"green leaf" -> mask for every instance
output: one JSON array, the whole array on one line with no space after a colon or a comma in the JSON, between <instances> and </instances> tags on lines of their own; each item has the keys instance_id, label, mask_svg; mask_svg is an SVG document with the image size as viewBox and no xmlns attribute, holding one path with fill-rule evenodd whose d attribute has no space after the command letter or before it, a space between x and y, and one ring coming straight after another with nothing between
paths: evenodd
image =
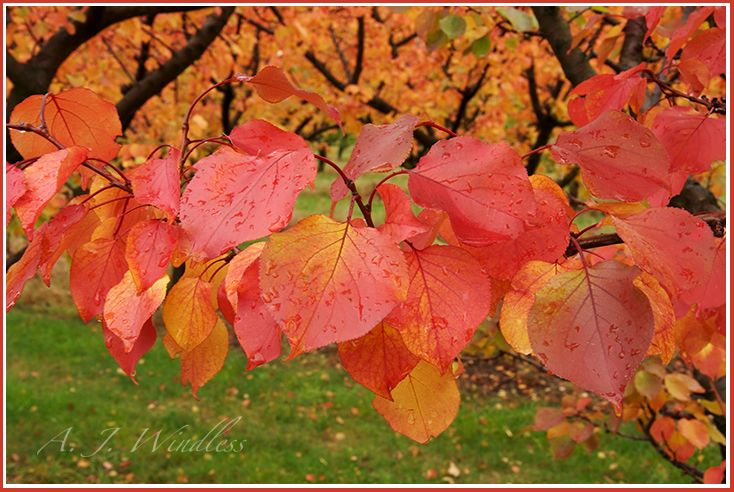
<instances>
[{"instance_id":1,"label":"green leaf","mask_svg":"<svg viewBox=\"0 0 734 492\"><path fill-rule=\"evenodd\" d=\"M472 52L477 58L481 58L485 56L489 53L491 46L490 40L488 35L485 35L475 40L472 44Z\"/></svg>"},{"instance_id":2,"label":"green leaf","mask_svg":"<svg viewBox=\"0 0 734 492\"><path fill-rule=\"evenodd\" d=\"M387 8L394 13L404 13L410 10L412 6L388 6Z\"/></svg>"},{"instance_id":3,"label":"green leaf","mask_svg":"<svg viewBox=\"0 0 734 492\"><path fill-rule=\"evenodd\" d=\"M539 26L537 20L534 15L511 7L507 8L503 7L498 7L497 11L510 22L515 29L522 32L538 29Z\"/></svg>"},{"instance_id":4,"label":"green leaf","mask_svg":"<svg viewBox=\"0 0 734 492\"><path fill-rule=\"evenodd\" d=\"M466 30L466 21L461 17L454 15L449 15L439 21L440 28L446 35L450 39L454 39L463 35Z\"/></svg>"}]
</instances>

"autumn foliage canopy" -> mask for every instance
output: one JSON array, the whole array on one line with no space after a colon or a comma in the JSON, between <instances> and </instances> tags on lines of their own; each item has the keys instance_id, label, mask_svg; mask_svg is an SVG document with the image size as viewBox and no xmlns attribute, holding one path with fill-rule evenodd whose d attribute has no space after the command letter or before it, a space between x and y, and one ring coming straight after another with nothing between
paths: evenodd
<instances>
[{"instance_id":1,"label":"autumn foliage canopy","mask_svg":"<svg viewBox=\"0 0 734 492\"><path fill-rule=\"evenodd\" d=\"M124 172L111 164L121 147L114 140L122 133L115 106L86 88L29 97L13 110L8 128L23 161L6 165L6 226L13 208L30 243L24 257L7 272L6 311L14 306L27 280L39 271L48 285L53 266L65 251L71 259L70 290L82 320L101 320L107 349L131 378L137 361L154 345L158 334L151 317L161 305L166 334L161 341L172 357L180 353L182 382L191 386L193 395L222 368L229 349L228 323L234 331L252 369L280 357L282 333L291 345L287 359L336 343L343 365L356 381L375 393L373 405L394 430L422 443L444 431L456 417L461 399L455 378L462 370L460 355L486 317L498 313L503 337L519 354L533 355L551 372L607 399L620 415L630 402L628 386L645 358L657 354L665 365L677 351L713 380L725 374L726 239L712 215L697 216L667 203L681 191L688 175L704 173L726 156L725 106L704 96L707 83L726 68L714 51L726 22L706 6L670 37L665 66L640 65L615 75L604 73L577 85L570 95L567 113L578 129L563 132L542 149L561 167L579 166L582 181L592 197L584 206L606 216L597 226L613 226L616 243L626 244L626 255L594 251L594 227L578 230L577 214L562 188L551 177L529 173L512 142L482 140L443 129L424 114L406 114L386 124L364 124L344 168L312 152L303 137L260 119L251 119L223 136L194 141L188 138L190 120L200 95L182 121L182 141L159 147L144 163ZM295 87L280 67L267 66L254 75L236 74L206 91L228 84L248 87L270 104L297 97L314 106L341 128L344 116L321 95ZM324 211L289 226L297 196L316 180L318 159L336 168L339 176L331 188L332 201L350 200L348 220L339 222ZM451 136L434 144L413 168L401 167L412 148L415 129L431 126ZM71 199L49 222L37 223L44 208L76 172L86 193ZM388 173L373 193L361 195L355 184L364 173ZM661 77L675 68L686 82L685 89L672 89ZM212 141L220 147L193 163L191 150ZM655 32L661 6L647 14L648 37ZM644 109L645 94L662 90L661 103ZM184 275L171 286L169 266L186 266ZM408 193L388 180L399 174L408 174ZM713 14L719 27L696 31L707 16ZM548 414L538 428L563 421L563 414ZM384 205L385 223L373 223L372 210Z\"/></svg>"}]
</instances>

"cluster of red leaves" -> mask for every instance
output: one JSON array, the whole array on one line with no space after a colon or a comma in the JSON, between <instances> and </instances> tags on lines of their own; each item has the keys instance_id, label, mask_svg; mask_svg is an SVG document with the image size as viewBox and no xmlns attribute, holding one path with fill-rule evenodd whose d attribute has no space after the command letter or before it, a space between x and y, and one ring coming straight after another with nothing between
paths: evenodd
<instances>
[{"instance_id":1,"label":"cluster of red leaves","mask_svg":"<svg viewBox=\"0 0 734 492\"><path fill-rule=\"evenodd\" d=\"M550 150L557 163L580 165L584 183L596 198L615 201L602 207L633 254L634 264L565 258L575 216L562 189L543 175L529 178L519 155L505 142L489 144L467 136L438 142L408 174L410 196L389 183L376 188L385 206L386 222L375 229L354 218L341 223L323 215L313 215L288 228L297 195L316 179L315 159L303 138L256 119L237 128L217 151L185 169L186 147L171 150L165 159L150 159L123 178L94 178L97 162L109 161L118 150L113 138L120 133L114 107L83 88L27 100L12 113L11 124L27 123L40 131L13 134L13 142L26 160L22 166L6 165L7 208L14 207L31 243L23 258L7 273L6 310L12 308L26 281L40 269L48 283L50 268L65 250L72 259L71 290L80 315L86 322L95 317L103 323L106 346L131 378L137 361L156 341L151 315L162 304L166 332L162 342L171 356L180 355L183 384L190 382L193 394L220 370L228 353L227 328L218 313L231 324L252 368L280 356L282 332L291 344L290 358L336 342L345 367L355 379L375 393L373 405L395 430L423 443L447 428L458 412L460 398L455 379L462 367L454 361L502 298L502 333L518 352L533 353L554 373L604 397L620 412L626 386L646 355L662 353L667 359L678 346L672 332L676 309L693 305L718 308L710 294L722 285L725 250L703 221L682 210L662 207L676 190L676 174L705 170L720 156L719 120L689 108L660 111L651 130L618 110L637 103L645 81L636 69L611 79L603 75L580 86L572 114L581 119L581 129L561 134ZM418 118L409 114L388 125L364 127L350 159L331 191L334 202L348 194L348 184L366 172L388 172L400 166L410 150ZM294 95L314 104L340 124L339 113L319 96L293 87L278 68L268 67L253 77L238 75L233 80L251 84L266 101L277 102ZM73 199L54 219L33 230L42 209L76 170L91 193ZM168 291L168 265L186 265L186 274ZM707 154L697 150L705 135L710 137ZM240 251L238 244L268 237ZM57 147L38 134L50 134ZM674 132L687 132L683 143ZM424 209L415 216L412 203Z\"/></svg>"}]
</instances>

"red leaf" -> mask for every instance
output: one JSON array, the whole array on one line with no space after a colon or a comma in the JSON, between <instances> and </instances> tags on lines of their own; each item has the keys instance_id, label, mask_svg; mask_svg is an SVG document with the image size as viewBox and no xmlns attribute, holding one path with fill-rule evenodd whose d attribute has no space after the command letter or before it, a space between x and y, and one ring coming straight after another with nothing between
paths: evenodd
<instances>
[{"instance_id":1,"label":"red leaf","mask_svg":"<svg viewBox=\"0 0 734 492\"><path fill-rule=\"evenodd\" d=\"M417 218L419 222L423 224L428 230L427 232L421 233L411 237L411 244L417 249L424 249L432 244L436 239L443 225L448 222L448 213L438 210L424 209L419 214ZM458 238L456 242L458 245Z\"/></svg>"},{"instance_id":2,"label":"red leaf","mask_svg":"<svg viewBox=\"0 0 734 492\"><path fill-rule=\"evenodd\" d=\"M657 114L653 123L651 130L660 141L670 157L670 171L680 171L696 174L710 171L713 160L726 160L726 120L722 118L715 118L700 114L690 107L674 107L664 109Z\"/></svg>"},{"instance_id":3,"label":"red leaf","mask_svg":"<svg viewBox=\"0 0 734 492\"><path fill-rule=\"evenodd\" d=\"M299 192L315 179L316 167L313 155L308 149L277 151L263 158L242 155L227 147L222 147L216 153L197 162L195 166L197 171L185 191L181 201L181 224L191 240L193 259L200 261L216 257L242 242L257 239L283 228L291 219L294 204Z\"/></svg>"},{"instance_id":4,"label":"red leaf","mask_svg":"<svg viewBox=\"0 0 734 492\"><path fill-rule=\"evenodd\" d=\"M541 407L537 409L534 419L534 424L533 429L536 431L546 431L559 425L566 422L565 414L561 408L553 407Z\"/></svg>"},{"instance_id":5,"label":"red leaf","mask_svg":"<svg viewBox=\"0 0 734 492\"><path fill-rule=\"evenodd\" d=\"M411 201L407 195L399 186L385 182L376 189L384 203L386 216L385 223L381 225L377 228L382 234L390 237L397 243L427 231L428 229L424 224L417 219L411 208Z\"/></svg>"},{"instance_id":6,"label":"red leaf","mask_svg":"<svg viewBox=\"0 0 734 492\"><path fill-rule=\"evenodd\" d=\"M178 168L180 156L180 152L176 149L171 149L166 159L150 159L126 174L131 183L136 200L142 204L151 204L167 214L169 223L173 223L179 213L180 187L181 187Z\"/></svg>"},{"instance_id":7,"label":"red leaf","mask_svg":"<svg viewBox=\"0 0 734 492\"><path fill-rule=\"evenodd\" d=\"M461 397L453 374L450 370L443 374L434 366L422 360L415 367L392 391L393 402L378 395L373 398L373 408L383 416L393 430L421 443L427 443L432 436L436 437L452 423L458 413Z\"/></svg>"},{"instance_id":8,"label":"red leaf","mask_svg":"<svg viewBox=\"0 0 734 492\"><path fill-rule=\"evenodd\" d=\"M37 271L42 242L48 226L48 223L43 223L36 231L36 236L29 244L20 260L10 266L6 274L6 313L14 306L21 294L27 280L33 277Z\"/></svg>"},{"instance_id":9,"label":"red leaf","mask_svg":"<svg viewBox=\"0 0 734 492\"><path fill-rule=\"evenodd\" d=\"M174 267L178 267L185 263L191 256L191 243L189 238L184 229L178 224L174 224L177 239L176 240L175 246L170 259L171 263Z\"/></svg>"},{"instance_id":10,"label":"red leaf","mask_svg":"<svg viewBox=\"0 0 734 492\"><path fill-rule=\"evenodd\" d=\"M227 272L223 283L226 297L236 313L238 301L238 292L239 284L245 272L255 260L259 258L266 244L265 242L259 242L251 245L243 251L239 253L229 262Z\"/></svg>"},{"instance_id":11,"label":"red leaf","mask_svg":"<svg viewBox=\"0 0 734 492\"><path fill-rule=\"evenodd\" d=\"M453 246L434 245L422 250L415 250L405 254L410 282L407 299L390 313L386 321L400 332L408 349L415 354L437 366L442 372L446 371L453 360L470 341L477 327L487 316L491 302L491 291L489 279L474 256L461 249Z\"/></svg>"},{"instance_id":12,"label":"red leaf","mask_svg":"<svg viewBox=\"0 0 734 492\"><path fill-rule=\"evenodd\" d=\"M272 66L267 66L254 76L250 76L243 74L237 74L233 77L237 80L250 83L254 85L257 92L265 101L272 103L277 103L293 95L302 99L314 105L329 115L330 118L342 128L338 109L325 103L322 97L317 94L295 88L287 79L283 71L279 68Z\"/></svg>"},{"instance_id":13,"label":"red leaf","mask_svg":"<svg viewBox=\"0 0 734 492\"><path fill-rule=\"evenodd\" d=\"M126 374L128 374L135 383L135 367L137 363L153 346L157 336L156 330L150 318L143 325L134 347L129 352L125 352L123 341L114 333L108 328L103 318L102 321L103 333L105 338L105 343L109 352Z\"/></svg>"},{"instance_id":14,"label":"red leaf","mask_svg":"<svg viewBox=\"0 0 734 492\"><path fill-rule=\"evenodd\" d=\"M105 299L110 289L121 281L128 267L122 250L115 239L105 238L100 238L85 244L76 250L73 257L70 274L70 288L75 304L80 315L85 322L89 322L91 318L103 312Z\"/></svg>"},{"instance_id":15,"label":"red leaf","mask_svg":"<svg viewBox=\"0 0 734 492\"><path fill-rule=\"evenodd\" d=\"M569 107L569 114L576 125L581 127L596 119L605 112L609 110L622 110L628 103L638 112L644 100L646 85L646 80L635 74L644 69L646 65L643 61L639 66L616 75L606 74L598 75L579 85L570 93L584 96L583 103L575 102L573 108Z\"/></svg>"},{"instance_id":16,"label":"red leaf","mask_svg":"<svg viewBox=\"0 0 734 492\"><path fill-rule=\"evenodd\" d=\"M541 190L534 189L535 201L537 205L537 217L534 221L534 228L524 231L516 238L479 248L465 247L469 252L478 259L489 276L496 279L510 281L522 266L529 261L536 260L552 262L561 257L568 246L570 234L569 223L563 203L554 196Z\"/></svg>"},{"instance_id":17,"label":"red leaf","mask_svg":"<svg viewBox=\"0 0 734 492\"><path fill-rule=\"evenodd\" d=\"M369 332L358 339L339 343L338 348L343 366L356 381L383 398L393 401L391 392L401 380L403 380L418 363L420 358L411 353L405 344L402 337L398 331L384 322L380 322Z\"/></svg>"},{"instance_id":18,"label":"red leaf","mask_svg":"<svg viewBox=\"0 0 734 492\"><path fill-rule=\"evenodd\" d=\"M409 172L410 176L408 185L412 198L419 206L447 211L452 227L457 236L463 243L473 246L483 246L516 237L528 228L535 215L535 204L532 189L519 155L504 142L488 145L481 141L470 137L458 137L438 142L419 162L418 166Z\"/></svg>"},{"instance_id":19,"label":"red leaf","mask_svg":"<svg viewBox=\"0 0 734 492\"><path fill-rule=\"evenodd\" d=\"M6 162L6 173L5 177L6 189L6 228L9 223L12 213L11 209L15 203L26 191L25 177L23 172L14 165L11 165Z\"/></svg>"},{"instance_id":20,"label":"red leaf","mask_svg":"<svg viewBox=\"0 0 734 492\"><path fill-rule=\"evenodd\" d=\"M190 381L193 397L199 400L196 393L203 385L214 377L222 368L228 354L229 342L229 337L227 329L223 322L217 317L215 325L206 339L189 351L183 350L180 355L181 361L181 381L184 387Z\"/></svg>"},{"instance_id":21,"label":"red leaf","mask_svg":"<svg viewBox=\"0 0 734 492\"><path fill-rule=\"evenodd\" d=\"M342 170L349 179L354 180L366 172L387 172L399 166L409 154L413 145L413 131L419 118L412 115L406 115L393 123L382 125L365 124L362 129L348 161ZM334 203L343 198L349 191L342 179L338 178L333 183L331 189L331 198Z\"/></svg>"},{"instance_id":22,"label":"red leaf","mask_svg":"<svg viewBox=\"0 0 734 492\"><path fill-rule=\"evenodd\" d=\"M668 157L663 147L652 132L623 113L611 110L606 112L589 124L577 130L560 134L556 142L551 148L553 159L562 164L576 163L581 167L583 180L590 192L599 198L612 199L628 202L640 201L658 192L661 188L670 193L670 183L668 175L670 164Z\"/></svg>"},{"instance_id":23,"label":"red leaf","mask_svg":"<svg viewBox=\"0 0 734 492\"><path fill-rule=\"evenodd\" d=\"M242 151L252 156L262 157L279 150L290 150L309 149L308 145L304 139L295 133L282 130L266 121L260 120L249 120L248 122L233 129L229 137L232 144Z\"/></svg>"},{"instance_id":24,"label":"red leaf","mask_svg":"<svg viewBox=\"0 0 734 492\"><path fill-rule=\"evenodd\" d=\"M115 106L102 99L89 89L75 88L56 94L48 95L45 107L45 120L50 134L65 147L81 146L90 149L88 156L108 161L112 160L117 154L121 146L114 141L116 137L122 135L121 125ZM25 159L57 151L57 147L44 138L32 132L21 133L14 131L10 135L13 144ZM37 127L41 125L40 113L41 105L44 95L35 95L29 97L15 107L10 118L10 124L27 122Z\"/></svg>"},{"instance_id":25,"label":"red leaf","mask_svg":"<svg viewBox=\"0 0 734 492\"><path fill-rule=\"evenodd\" d=\"M666 51L666 57L668 60L672 60L677 51L684 45L689 38L714 10L714 6L705 6L689 15L685 24L674 32L669 46Z\"/></svg>"},{"instance_id":26,"label":"red leaf","mask_svg":"<svg viewBox=\"0 0 734 492\"><path fill-rule=\"evenodd\" d=\"M672 418L665 416L661 416L655 420L650 428L650 434L656 442L662 443L668 441L672 436L675 429L675 422Z\"/></svg>"},{"instance_id":27,"label":"red leaf","mask_svg":"<svg viewBox=\"0 0 734 492\"><path fill-rule=\"evenodd\" d=\"M623 219L613 217L617 232L630 249L637 265L660 281L665 288L677 298L682 292L702 285L710 277L715 253L715 244L713 234L705 222L680 209L671 208L651 208Z\"/></svg>"},{"instance_id":28,"label":"red leaf","mask_svg":"<svg viewBox=\"0 0 734 492\"><path fill-rule=\"evenodd\" d=\"M121 281L110 289L106 296L103 310L106 327L116 335L123 343L124 350L127 354L132 350L144 325L150 318L163 301L166 295L166 290L169 280L167 274L159 279L148 289L139 291L130 271L124 274Z\"/></svg>"},{"instance_id":29,"label":"red leaf","mask_svg":"<svg viewBox=\"0 0 734 492\"><path fill-rule=\"evenodd\" d=\"M185 351L190 351L203 342L211 333L219 319L212 303L212 284L199 277L182 277L171 289L166 298L163 308L163 318L167 330L177 344Z\"/></svg>"},{"instance_id":30,"label":"red leaf","mask_svg":"<svg viewBox=\"0 0 734 492\"><path fill-rule=\"evenodd\" d=\"M663 14L667 8L666 6L654 6L649 8L645 14L647 28L648 28L643 40L643 46L644 46L648 38L652 33L658 25Z\"/></svg>"},{"instance_id":31,"label":"red leaf","mask_svg":"<svg viewBox=\"0 0 734 492\"><path fill-rule=\"evenodd\" d=\"M719 466L714 466L710 467L704 472L703 481L704 484L719 484L723 483L726 469L726 460L723 460Z\"/></svg>"},{"instance_id":32,"label":"red leaf","mask_svg":"<svg viewBox=\"0 0 734 492\"><path fill-rule=\"evenodd\" d=\"M17 215L29 240L33 237L33 229L38 218L46 205L63 186L76 168L85 160L88 150L81 147L70 147L72 148L59 150L42 156L32 165L23 170L27 190L14 204Z\"/></svg>"},{"instance_id":33,"label":"red leaf","mask_svg":"<svg viewBox=\"0 0 734 492\"><path fill-rule=\"evenodd\" d=\"M176 244L177 236L175 227L159 220L146 220L135 224L127 235L127 246L125 254L133 279L138 288L138 293L146 290L159 280L167 270L170 258Z\"/></svg>"},{"instance_id":34,"label":"red leaf","mask_svg":"<svg viewBox=\"0 0 734 492\"><path fill-rule=\"evenodd\" d=\"M366 333L388 314L405 297L408 285L406 264L402 253L392 241L372 228L355 228L348 223L339 223L322 215L313 215L283 232L273 234L262 254L260 264L260 285L263 299L274 317L288 337L292 347L289 360L301 353L332 343L358 338Z\"/></svg>"},{"instance_id":35,"label":"red leaf","mask_svg":"<svg viewBox=\"0 0 734 492\"><path fill-rule=\"evenodd\" d=\"M619 414L626 385L645 355L653 335L654 321L649 301L632 283L641 271L637 267L624 265L615 261L604 261L591 267L554 276L546 286L536 294L536 301L528 317L528 332L531 345L538 358L555 374L599 395L611 402Z\"/></svg>"},{"instance_id":36,"label":"red leaf","mask_svg":"<svg viewBox=\"0 0 734 492\"><path fill-rule=\"evenodd\" d=\"M53 267L58 259L66 249L66 245L69 243L68 234L69 229L85 217L88 210L83 205L75 204L67 204L67 206L57 213L49 223L49 225L44 235L39 260L39 269L47 286L50 286L50 278Z\"/></svg>"},{"instance_id":37,"label":"red leaf","mask_svg":"<svg viewBox=\"0 0 734 492\"><path fill-rule=\"evenodd\" d=\"M698 303L701 309L716 308L726 303L726 275L727 271L726 256L726 238L715 239L717 244L715 256L713 261L712 272L709 278L699 286L685 292L681 295L681 299L689 304Z\"/></svg>"},{"instance_id":38,"label":"red leaf","mask_svg":"<svg viewBox=\"0 0 734 492\"><path fill-rule=\"evenodd\" d=\"M260 295L259 277L260 265L260 260L257 256L252 263L248 266L238 283L237 290L236 313L233 324L235 333L242 348L247 356L248 362L246 370L250 370L260 365L276 359L281 354L281 331L278 324L270 313Z\"/></svg>"}]
</instances>

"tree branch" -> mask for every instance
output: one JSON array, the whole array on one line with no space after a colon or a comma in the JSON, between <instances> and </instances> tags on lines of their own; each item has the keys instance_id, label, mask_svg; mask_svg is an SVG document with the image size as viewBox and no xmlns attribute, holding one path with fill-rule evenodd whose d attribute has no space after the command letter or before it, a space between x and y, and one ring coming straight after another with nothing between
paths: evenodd
<instances>
[{"instance_id":1,"label":"tree branch","mask_svg":"<svg viewBox=\"0 0 734 492\"><path fill-rule=\"evenodd\" d=\"M136 82L125 95L116 105L122 123L123 131L128 127L136 111L151 97L159 92L202 55L220 32L236 7L229 6L222 7L220 16L211 13L201 27L185 46L174 53L170 59L157 69L149 73L141 80Z\"/></svg>"},{"instance_id":2,"label":"tree branch","mask_svg":"<svg viewBox=\"0 0 734 492\"><path fill-rule=\"evenodd\" d=\"M538 21L541 35L548 41L566 76L574 87L584 81L596 75L587 58L577 46L568 53L572 40L572 36L568 23L563 16L560 9L556 7L533 6L532 10Z\"/></svg>"},{"instance_id":3,"label":"tree branch","mask_svg":"<svg viewBox=\"0 0 734 492\"><path fill-rule=\"evenodd\" d=\"M364 37L365 33L364 26L364 17L360 16L358 19L357 47L357 52L354 72L352 74L350 78L350 84L358 84L363 67L364 49Z\"/></svg>"}]
</instances>

